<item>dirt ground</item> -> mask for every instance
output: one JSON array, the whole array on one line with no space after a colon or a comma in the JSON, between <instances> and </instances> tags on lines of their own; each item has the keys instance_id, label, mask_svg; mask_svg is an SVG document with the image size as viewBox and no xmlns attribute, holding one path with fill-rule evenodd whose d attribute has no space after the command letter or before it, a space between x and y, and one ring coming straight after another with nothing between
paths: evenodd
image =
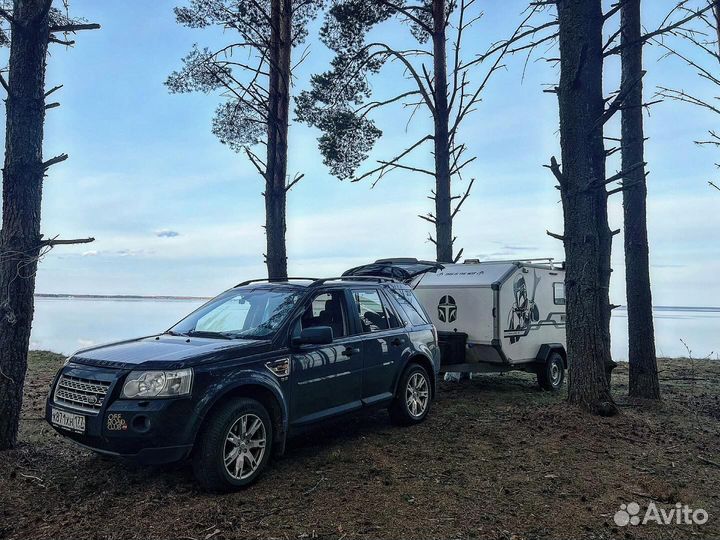
<instances>
[{"instance_id":1,"label":"dirt ground","mask_svg":"<svg viewBox=\"0 0 720 540\"><path fill-rule=\"evenodd\" d=\"M529 374L490 375L458 383L443 383L426 423L406 429L391 426L385 412L356 417L313 432L291 442L285 457L275 461L258 483L243 492L226 495L208 495L196 489L189 467L141 468L99 457L58 437L42 420L43 402L52 376L63 358L47 353L31 354L19 447L0 455L0 538L183 538L203 540L230 538L475 538L508 539L555 538L720 538L720 361L663 360L660 364L664 401L659 404L631 403L627 398L627 366L621 365L615 372L615 393L623 413L610 419L588 416L566 406L564 392L553 394L540 391ZM650 502L667 511L679 503L706 510L710 517L705 525L644 525L619 527L612 520L620 505L635 501L641 506L641 518Z\"/></svg>"}]
</instances>

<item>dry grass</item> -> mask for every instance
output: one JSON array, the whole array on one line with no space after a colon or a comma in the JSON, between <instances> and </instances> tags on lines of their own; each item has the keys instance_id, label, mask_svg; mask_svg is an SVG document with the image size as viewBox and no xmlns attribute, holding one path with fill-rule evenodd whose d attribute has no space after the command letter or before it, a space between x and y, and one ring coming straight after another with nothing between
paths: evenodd
<instances>
[{"instance_id":1,"label":"dry grass","mask_svg":"<svg viewBox=\"0 0 720 540\"><path fill-rule=\"evenodd\" d=\"M20 446L0 459L0 538L176 538L215 539L239 537L274 538L659 538L711 538L720 536L720 465L720 362L695 360L693 374L686 360L661 361L664 401L659 404L633 403L621 398L627 391L627 368L621 365L616 371L615 389L623 414L609 419L588 416L566 406L563 395L541 392L527 373L484 377L471 381L444 384L426 423L406 430L391 426L384 411L325 427L292 442L285 457L276 462L257 484L240 493L221 496L199 492L187 466L149 469L104 460L59 438L41 419L43 402L51 376L63 360L55 354L32 353ZM620 504L635 500L644 506L653 501L667 509L677 502L707 509L711 518L706 525L616 527L612 519Z\"/></svg>"}]
</instances>

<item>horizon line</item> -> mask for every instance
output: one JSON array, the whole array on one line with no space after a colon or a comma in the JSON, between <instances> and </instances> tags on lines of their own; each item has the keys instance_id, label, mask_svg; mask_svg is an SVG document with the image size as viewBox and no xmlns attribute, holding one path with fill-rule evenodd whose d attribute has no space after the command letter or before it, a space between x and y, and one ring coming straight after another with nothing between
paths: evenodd
<instances>
[{"instance_id":1,"label":"horizon line","mask_svg":"<svg viewBox=\"0 0 720 540\"><path fill-rule=\"evenodd\" d=\"M209 300L215 297L209 296L181 295L150 295L128 294L86 294L64 293L35 293L35 297L40 298L77 299L127 299L150 300ZM720 306L685 306L679 305L675 306L669 305L652 305L653 309L674 309L697 310L711 310L720 311ZM627 305L619 305L618 309L626 309Z\"/></svg>"}]
</instances>

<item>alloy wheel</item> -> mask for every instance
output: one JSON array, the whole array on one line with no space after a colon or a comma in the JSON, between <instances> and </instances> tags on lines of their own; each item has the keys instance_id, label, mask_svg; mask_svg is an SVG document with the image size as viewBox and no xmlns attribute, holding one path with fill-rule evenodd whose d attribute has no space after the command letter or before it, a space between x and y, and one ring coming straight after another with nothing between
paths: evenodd
<instances>
[{"instance_id":1,"label":"alloy wheel","mask_svg":"<svg viewBox=\"0 0 720 540\"><path fill-rule=\"evenodd\" d=\"M409 378L406 390L406 402L408 410L413 417L421 417L425 412L429 403L429 387L427 379L422 373L416 372Z\"/></svg>"},{"instance_id":2,"label":"alloy wheel","mask_svg":"<svg viewBox=\"0 0 720 540\"><path fill-rule=\"evenodd\" d=\"M265 426L262 420L254 414L249 413L241 416L231 427L228 432L225 440L223 456L225 469L231 477L237 480L243 480L249 477L257 470L261 463L265 452L267 438Z\"/></svg>"}]
</instances>

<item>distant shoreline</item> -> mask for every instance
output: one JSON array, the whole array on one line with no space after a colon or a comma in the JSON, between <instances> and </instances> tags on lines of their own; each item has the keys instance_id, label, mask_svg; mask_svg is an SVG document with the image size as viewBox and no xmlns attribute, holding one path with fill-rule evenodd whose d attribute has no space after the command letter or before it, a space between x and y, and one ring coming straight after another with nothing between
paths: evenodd
<instances>
[{"instance_id":1,"label":"distant shoreline","mask_svg":"<svg viewBox=\"0 0 720 540\"><path fill-rule=\"evenodd\" d=\"M58 299L101 300L126 300L173 301L207 301L213 297L197 296L154 295L114 295L92 294L54 293L36 293L35 298ZM652 308L657 311L687 311L720 312L720 306L716 307L708 306L665 306L659 305ZM625 311L627 306L619 306L617 309L621 311Z\"/></svg>"},{"instance_id":2,"label":"distant shoreline","mask_svg":"<svg viewBox=\"0 0 720 540\"><path fill-rule=\"evenodd\" d=\"M213 297L193 296L151 295L112 295L90 294L80 294L60 293L56 294L48 293L36 293L35 298L66 299L81 299L104 300L182 300L207 301Z\"/></svg>"}]
</instances>

